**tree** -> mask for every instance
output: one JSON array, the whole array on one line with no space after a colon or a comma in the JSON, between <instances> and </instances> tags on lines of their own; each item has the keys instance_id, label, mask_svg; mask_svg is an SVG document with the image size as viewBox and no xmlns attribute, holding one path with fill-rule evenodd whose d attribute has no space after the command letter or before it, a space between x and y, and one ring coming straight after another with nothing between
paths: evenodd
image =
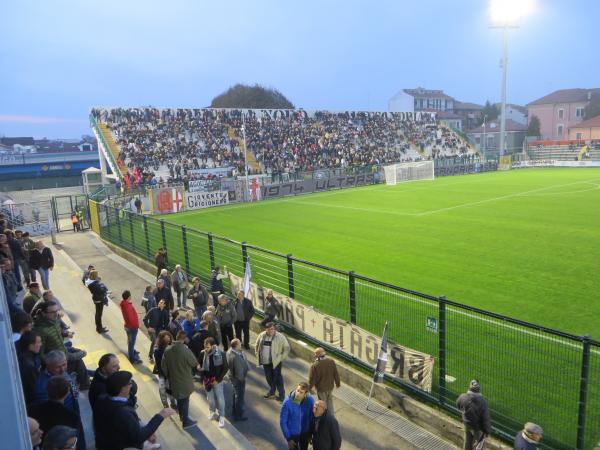
<instances>
[{"instance_id":1,"label":"tree","mask_svg":"<svg viewBox=\"0 0 600 450\"><path fill-rule=\"evenodd\" d=\"M278 90L271 88L266 88L257 84L253 86L238 84L232 87L225 92L214 98L211 103L211 108L246 108L269 109L293 109L294 105L282 94Z\"/></svg>"},{"instance_id":2,"label":"tree","mask_svg":"<svg viewBox=\"0 0 600 450\"><path fill-rule=\"evenodd\" d=\"M493 120L497 119L500 113L499 108L488 100L487 100L480 114L478 121L478 126L482 125L485 116L486 124Z\"/></svg>"},{"instance_id":3,"label":"tree","mask_svg":"<svg viewBox=\"0 0 600 450\"><path fill-rule=\"evenodd\" d=\"M530 119L527 132L527 136L531 136L538 137L541 135L540 128L540 122L539 118L535 115L532 115L531 119Z\"/></svg>"},{"instance_id":4,"label":"tree","mask_svg":"<svg viewBox=\"0 0 600 450\"><path fill-rule=\"evenodd\" d=\"M584 110L584 116L586 120L600 115L600 93L594 93L591 98L590 101Z\"/></svg>"}]
</instances>

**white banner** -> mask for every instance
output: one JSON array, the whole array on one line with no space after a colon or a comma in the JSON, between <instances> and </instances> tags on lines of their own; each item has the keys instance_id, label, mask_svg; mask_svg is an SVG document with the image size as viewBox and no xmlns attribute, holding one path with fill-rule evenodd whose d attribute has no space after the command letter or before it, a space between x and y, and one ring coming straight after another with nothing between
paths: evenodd
<instances>
[{"instance_id":1,"label":"white banner","mask_svg":"<svg viewBox=\"0 0 600 450\"><path fill-rule=\"evenodd\" d=\"M192 180L188 182L188 193L192 193L204 190L207 184L207 180Z\"/></svg>"},{"instance_id":2,"label":"white banner","mask_svg":"<svg viewBox=\"0 0 600 450\"><path fill-rule=\"evenodd\" d=\"M229 197L227 191L216 191L214 192L206 192L186 193L186 209L195 209L206 208L216 206L225 205L229 203Z\"/></svg>"},{"instance_id":3,"label":"white banner","mask_svg":"<svg viewBox=\"0 0 600 450\"><path fill-rule=\"evenodd\" d=\"M368 332L357 326L345 321L322 313L281 294L274 292L275 296L282 306L282 313L279 319L298 330L320 341L337 348L371 366L376 368L381 342L381 338ZM415 386L427 392L431 392L434 357L388 341L388 363L385 372L392 377ZM256 309L263 311L266 289L251 281L248 297L253 303ZM235 275L230 272L229 277L233 295L243 288L243 278Z\"/></svg>"},{"instance_id":4,"label":"white banner","mask_svg":"<svg viewBox=\"0 0 600 450\"><path fill-rule=\"evenodd\" d=\"M600 161L596 160L584 160L582 161L554 161L554 166L559 167L600 167Z\"/></svg>"}]
</instances>

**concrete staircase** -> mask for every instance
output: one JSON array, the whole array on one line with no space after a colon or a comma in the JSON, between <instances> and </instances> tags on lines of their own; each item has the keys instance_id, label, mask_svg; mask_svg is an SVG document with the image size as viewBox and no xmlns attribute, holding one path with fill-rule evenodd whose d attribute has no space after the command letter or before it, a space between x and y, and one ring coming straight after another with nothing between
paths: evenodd
<instances>
[{"instance_id":1,"label":"concrete staircase","mask_svg":"<svg viewBox=\"0 0 600 450\"><path fill-rule=\"evenodd\" d=\"M237 142L239 147L245 154L245 156L248 166L253 173L258 173L262 172L262 170L253 153L253 152L247 150L246 146L244 144L243 140L238 136L233 127L228 126L228 134L229 138Z\"/></svg>"}]
</instances>

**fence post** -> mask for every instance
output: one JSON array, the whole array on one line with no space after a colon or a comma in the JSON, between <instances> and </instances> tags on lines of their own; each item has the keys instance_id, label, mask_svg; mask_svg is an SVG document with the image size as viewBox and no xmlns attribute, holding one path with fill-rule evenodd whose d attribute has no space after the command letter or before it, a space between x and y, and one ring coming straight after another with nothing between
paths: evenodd
<instances>
[{"instance_id":1,"label":"fence post","mask_svg":"<svg viewBox=\"0 0 600 450\"><path fill-rule=\"evenodd\" d=\"M130 230L131 242L131 247L134 252L135 252L136 248L135 241L135 236L133 222L133 213L129 213L128 217L129 219Z\"/></svg>"},{"instance_id":2,"label":"fence post","mask_svg":"<svg viewBox=\"0 0 600 450\"><path fill-rule=\"evenodd\" d=\"M356 303L355 280L355 276L353 271L348 272L349 282L349 297L350 305L349 303L350 309L350 322L356 325Z\"/></svg>"},{"instance_id":3,"label":"fence post","mask_svg":"<svg viewBox=\"0 0 600 450\"><path fill-rule=\"evenodd\" d=\"M150 249L150 245L148 227L147 218L144 214L143 219L143 223L145 238L146 254L149 259L151 255Z\"/></svg>"},{"instance_id":4,"label":"fence post","mask_svg":"<svg viewBox=\"0 0 600 450\"><path fill-rule=\"evenodd\" d=\"M123 241L122 231L121 222L122 218L121 213L122 215L123 210L120 210L116 209L116 213L117 219L116 218L117 224L117 226L118 232L119 241L122 245Z\"/></svg>"},{"instance_id":5,"label":"fence post","mask_svg":"<svg viewBox=\"0 0 600 450\"><path fill-rule=\"evenodd\" d=\"M210 270L212 270L215 266L215 261L214 246L212 233L209 232L207 235L208 237L209 250L210 264Z\"/></svg>"},{"instance_id":6,"label":"fence post","mask_svg":"<svg viewBox=\"0 0 600 450\"><path fill-rule=\"evenodd\" d=\"M576 446L577 450L584 450L584 436L586 421L586 411L587 395L589 379L590 347L591 349L590 339L589 335L582 338L583 345L582 358L581 374L579 396L578 425L577 426L577 441Z\"/></svg>"},{"instance_id":7,"label":"fence post","mask_svg":"<svg viewBox=\"0 0 600 450\"><path fill-rule=\"evenodd\" d=\"M110 216L108 208L109 207L105 204L104 206L106 218L107 228L109 239L112 239L112 233L110 220Z\"/></svg>"},{"instance_id":8,"label":"fence post","mask_svg":"<svg viewBox=\"0 0 600 450\"><path fill-rule=\"evenodd\" d=\"M445 405L446 391L446 297L443 296L439 298L439 326L438 330L439 346L439 389L439 401L441 405Z\"/></svg>"},{"instance_id":9,"label":"fence post","mask_svg":"<svg viewBox=\"0 0 600 450\"><path fill-rule=\"evenodd\" d=\"M163 219L160 219L161 229L162 243L162 247L165 251L166 255L165 260L165 262L168 268L168 253L166 237L165 223Z\"/></svg>"},{"instance_id":10,"label":"fence post","mask_svg":"<svg viewBox=\"0 0 600 450\"><path fill-rule=\"evenodd\" d=\"M294 297L295 299L294 279L293 266L292 254L287 254L287 258L288 280L288 285L289 297L293 299Z\"/></svg>"},{"instance_id":11,"label":"fence post","mask_svg":"<svg viewBox=\"0 0 600 450\"><path fill-rule=\"evenodd\" d=\"M246 263L248 260L247 245L245 241L241 242L242 255L242 259L244 270L245 272Z\"/></svg>"},{"instance_id":12,"label":"fence post","mask_svg":"<svg viewBox=\"0 0 600 450\"><path fill-rule=\"evenodd\" d=\"M187 233L186 226L182 224L181 230L182 228L182 237L184 253L185 267L186 273L189 277L190 267L190 263L188 249Z\"/></svg>"}]
</instances>

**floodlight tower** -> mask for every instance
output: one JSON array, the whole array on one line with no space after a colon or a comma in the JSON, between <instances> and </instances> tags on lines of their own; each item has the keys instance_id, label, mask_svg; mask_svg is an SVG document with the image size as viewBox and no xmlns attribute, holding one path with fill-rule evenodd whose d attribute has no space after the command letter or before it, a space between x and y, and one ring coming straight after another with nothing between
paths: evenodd
<instances>
[{"instance_id":1,"label":"floodlight tower","mask_svg":"<svg viewBox=\"0 0 600 450\"><path fill-rule=\"evenodd\" d=\"M507 82L508 52L508 30L512 28L518 28L521 19L530 13L533 8L533 0L490 0L490 28L502 28L503 38L503 55L501 64L503 73L502 77L501 92L501 117L500 144L499 155L503 156L506 151L506 104Z\"/></svg>"}]
</instances>

